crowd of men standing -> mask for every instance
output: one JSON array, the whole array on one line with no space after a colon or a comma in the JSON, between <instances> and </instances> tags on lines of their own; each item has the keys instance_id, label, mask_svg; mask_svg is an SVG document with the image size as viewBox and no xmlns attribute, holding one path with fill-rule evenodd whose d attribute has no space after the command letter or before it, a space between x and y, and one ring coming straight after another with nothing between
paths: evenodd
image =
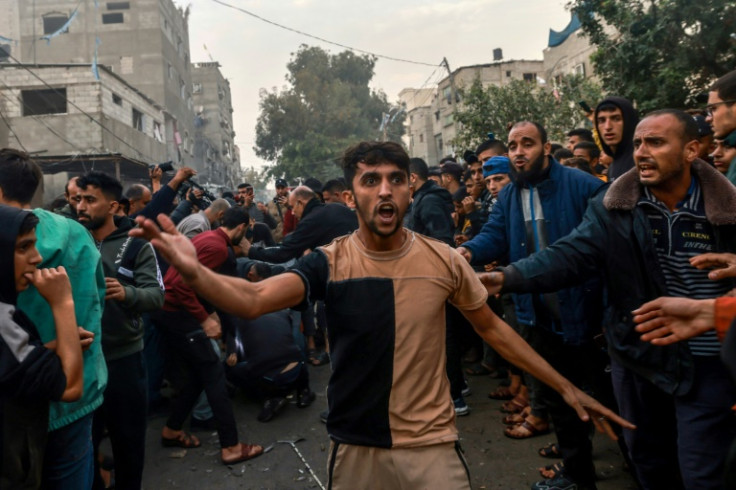
<instances>
[{"instance_id":1,"label":"crowd of men standing","mask_svg":"<svg viewBox=\"0 0 736 490\"><path fill-rule=\"evenodd\" d=\"M23 151L0 150L0 223L7 232L0 242L3 282L0 294L1 488L107 488L113 468L115 489L142 488L147 416L153 408L169 412L160 437L163 446L193 449L202 444L185 426L217 429L223 465L242 462L264 453L261 445L241 442L229 394L234 386L262 401L259 420L266 423L283 410L292 392L300 409L314 402L308 367L332 363L327 412L323 414L332 443L328 464L332 488L400 487L470 488L453 418L471 413L465 398L469 375L509 373L490 397L506 400L505 436L520 440L555 430L556 443L539 450L563 461L540 470L543 477L532 490L596 489L591 425L617 439L637 485L645 489L722 489L734 484L736 462L725 459L736 436L734 379L721 361L722 343L736 310L704 303L663 302L659 297L708 300L729 295L736 285L729 273L713 274L712 265L735 268L736 208L736 70L713 83L705 111L658 110L643 115L624 97L607 97L588 115L593 128L571 128L564 143L555 148L540 121L511 122L507 142L490 137L460 159L447 157L433 167L392 143L364 142L347 149L342 165L345 177L321 183L311 178L292 188L283 178L275 181L276 195L267 203L258 202L248 182L217 198L185 183L197 173L184 166L162 185L163 169L151 169L151 187L135 183L127 189L113 176L94 170L68 180L64 203L53 212L29 206L43 178L40 168ZM160 395L166 381L177 395L169 402ZM109 436L113 454L104 457L98 447ZM328 352L319 352L318 332L324 333ZM475 351L477 363L463 365Z\"/></svg>"}]
</instances>

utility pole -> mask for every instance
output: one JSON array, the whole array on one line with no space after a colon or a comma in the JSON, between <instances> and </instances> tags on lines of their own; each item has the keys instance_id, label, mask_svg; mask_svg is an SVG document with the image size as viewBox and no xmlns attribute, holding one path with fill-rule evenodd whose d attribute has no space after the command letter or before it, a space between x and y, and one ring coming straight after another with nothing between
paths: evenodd
<instances>
[{"instance_id":1,"label":"utility pole","mask_svg":"<svg viewBox=\"0 0 736 490\"><path fill-rule=\"evenodd\" d=\"M453 72L452 72L448 61L446 57L443 57L441 64L445 67L448 73L450 83L451 93L451 99L450 103L452 107L452 114L453 118L452 123L455 134L454 133L453 138L457 136L458 129L456 121L457 105L457 100L458 102L456 87Z\"/></svg>"}]
</instances>

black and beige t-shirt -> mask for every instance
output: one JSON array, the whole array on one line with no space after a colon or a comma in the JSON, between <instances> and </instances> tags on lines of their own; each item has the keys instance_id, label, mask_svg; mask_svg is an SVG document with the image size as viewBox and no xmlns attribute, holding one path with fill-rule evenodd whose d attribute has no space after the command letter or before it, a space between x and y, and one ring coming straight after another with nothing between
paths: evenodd
<instances>
[{"instance_id":1,"label":"black and beige t-shirt","mask_svg":"<svg viewBox=\"0 0 736 490\"><path fill-rule=\"evenodd\" d=\"M333 439L344 443L388 448L425 446L457 439L452 401L445 369L445 302L449 301L461 310L474 310L486 304L487 292L468 263L446 244L405 230L407 239L400 249L387 252L377 252L366 249L355 234L342 237L299 260L292 271L302 276L310 299L325 301L333 372L328 387L329 417L327 423L328 432Z\"/></svg>"}]
</instances>

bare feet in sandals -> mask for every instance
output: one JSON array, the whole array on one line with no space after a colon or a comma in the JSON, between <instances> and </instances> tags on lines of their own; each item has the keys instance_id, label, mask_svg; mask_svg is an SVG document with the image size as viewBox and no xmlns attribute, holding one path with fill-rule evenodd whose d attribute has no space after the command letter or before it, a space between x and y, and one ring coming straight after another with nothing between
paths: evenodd
<instances>
[{"instance_id":1,"label":"bare feet in sandals","mask_svg":"<svg viewBox=\"0 0 736 490\"><path fill-rule=\"evenodd\" d=\"M163 427L161 438L162 446L167 447L176 447L188 449L200 448L201 444L196 436L186 433L182 430L173 430L166 426Z\"/></svg>"},{"instance_id":2,"label":"bare feet in sandals","mask_svg":"<svg viewBox=\"0 0 736 490\"><path fill-rule=\"evenodd\" d=\"M513 439L524 439L540 435L546 434L550 432L550 427L548 422L532 415L529 415L521 424L508 426L504 431L504 435Z\"/></svg>"},{"instance_id":3,"label":"bare feet in sandals","mask_svg":"<svg viewBox=\"0 0 736 490\"><path fill-rule=\"evenodd\" d=\"M263 454L263 447L255 444L250 444L238 443L237 445L224 448L221 449L221 460L224 465L232 465L252 459Z\"/></svg>"}]
</instances>

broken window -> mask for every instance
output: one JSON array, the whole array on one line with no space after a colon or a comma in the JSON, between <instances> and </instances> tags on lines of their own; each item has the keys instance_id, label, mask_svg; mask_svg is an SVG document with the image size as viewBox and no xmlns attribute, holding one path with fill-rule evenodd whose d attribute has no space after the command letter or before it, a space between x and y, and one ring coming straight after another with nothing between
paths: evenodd
<instances>
[{"instance_id":1,"label":"broken window","mask_svg":"<svg viewBox=\"0 0 736 490\"><path fill-rule=\"evenodd\" d=\"M3 62L7 61L11 53L11 45L9 44L0 44L0 62Z\"/></svg>"},{"instance_id":2,"label":"broken window","mask_svg":"<svg viewBox=\"0 0 736 490\"><path fill-rule=\"evenodd\" d=\"M143 114L139 111L133 107L132 112L132 123L133 127L139 131L143 132Z\"/></svg>"},{"instance_id":3,"label":"broken window","mask_svg":"<svg viewBox=\"0 0 736 490\"><path fill-rule=\"evenodd\" d=\"M28 116L54 114L63 114L67 113L67 97L65 87L58 89L28 90L22 90L21 94L23 103L23 115Z\"/></svg>"},{"instance_id":4,"label":"broken window","mask_svg":"<svg viewBox=\"0 0 736 490\"><path fill-rule=\"evenodd\" d=\"M118 105L122 106L122 98L118 95L114 93L112 95L112 99L115 104Z\"/></svg>"}]
</instances>

